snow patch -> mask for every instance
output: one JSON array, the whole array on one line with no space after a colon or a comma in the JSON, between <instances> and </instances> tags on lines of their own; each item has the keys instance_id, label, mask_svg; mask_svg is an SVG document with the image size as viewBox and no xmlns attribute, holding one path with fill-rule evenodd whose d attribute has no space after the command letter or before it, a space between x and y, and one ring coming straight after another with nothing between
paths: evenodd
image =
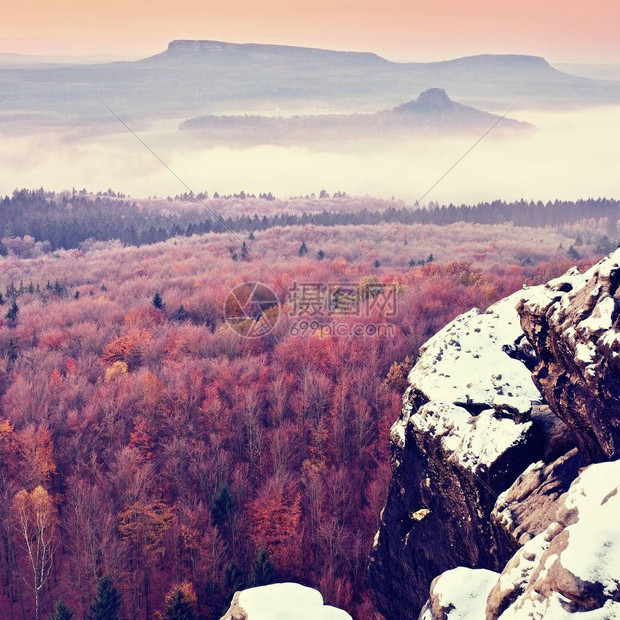
<instances>
[{"instance_id":1,"label":"snow patch","mask_svg":"<svg viewBox=\"0 0 620 620\"><path fill-rule=\"evenodd\" d=\"M510 419L496 417L494 410L486 410L475 416L470 415L468 411L456 405L432 401L423 406L408 420L417 430L441 438L442 446L446 452L451 453L451 458L456 458L460 466L475 473L482 467L489 467L510 448L523 441L532 425L532 421L519 424Z\"/></svg>"},{"instance_id":2,"label":"snow patch","mask_svg":"<svg viewBox=\"0 0 620 620\"><path fill-rule=\"evenodd\" d=\"M458 317L429 340L420 350L420 358L409 374L409 382L430 401L461 404L491 405L496 396L521 397L539 403L541 397L532 380L531 374L523 363L508 356L504 348L511 348L523 334L516 306L524 297L528 297L533 289L518 292L493 305L484 313L474 309Z\"/></svg>"},{"instance_id":3,"label":"snow patch","mask_svg":"<svg viewBox=\"0 0 620 620\"><path fill-rule=\"evenodd\" d=\"M248 620L352 620L350 615L344 611L328 606L324 606L322 595L317 590L294 583L280 583L248 589L241 592L239 596L239 605L245 612Z\"/></svg>"},{"instance_id":4,"label":"snow patch","mask_svg":"<svg viewBox=\"0 0 620 620\"><path fill-rule=\"evenodd\" d=\"M460 567L445 572L436 580L431 592L431 597L438 597L439 603L447 612L446 616L447 620L481 620L485 618L486 601L490 591L497 581L498 573L484 569L471 569Z\"/></svg>"}]
</instances>

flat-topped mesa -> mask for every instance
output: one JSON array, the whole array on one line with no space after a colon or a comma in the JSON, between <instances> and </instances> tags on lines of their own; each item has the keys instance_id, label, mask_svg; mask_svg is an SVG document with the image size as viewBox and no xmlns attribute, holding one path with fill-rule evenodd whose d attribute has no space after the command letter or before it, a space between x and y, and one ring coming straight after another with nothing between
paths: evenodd
<instances>
[{"instance_id":1,"label":"flat-topped mesa","mask_svg":"<svg viewBox=\"0 0 620 620\"><path fill-rule=\"evenodd\" d=\"M422 347L418 361L410 373L401 416L391 430L391 464L393 474L388 498L370 557L368 577L379 610L388 618L415 619L428 596L428 589L433 578L444 571L459 565L499 570L516 550L518 544L492 523L490 516L498 495L510 485L533 459L543 458L545 435L558 434L548 428L556 426L540 408L541 396L531 378L532 351L525 345L516 305L532 291L523 290L496 304L483 313L475 309L460 316L433 337ZM570 444L556 447L560 454L571 448Z\"/></svg>"},{"instance_id":2,"label":"flat-topped mesa","mask_svg":"<svg viewBox=\"0 0 620 620\"><path fill-rule=\"evenodd\" d=\"M572 271L572 284L562 280L552 281L537 294L524 299L519 306L522 326L536 352L538 361L532 377L554 413L570 427L576 438L582 457L588 463L620 457L620 295L620 249L582 275Z\"/></svg>"},{"instance_id":3,"label":"flat-topped mesa","mask_svg":"<svg viewBox=\"0 0 620 620\"><path fill-rule=\"evenodd\" d=\"M185 56L195 59L203 57L207 60L213 60L219 57L226 57L230 59L247 60L253 57L257 60L266 60L270 58L277 58L281 60L289 59L293 61L308 60L323 60L342 61L346 63L367 62L372 66L392 63L372 52L362 52L340 51L306 47L271 44L253 43L238 43L210 40L172 40L166 51L151 58L176 58Z\"/></svg>"},{"instance_id":4,"label":"flat-topped mesa","mask_svg":"<svg viewBox=\"0 0 620 620\"><path fill-rule=\"evenodd\" d=\"M221 51L227 48L231 48L234 44L224 42L207 40L174 40L169 43L167 50L168 53L185 53L190 52L194 53L205 52L214 52Z\"/></svg>"}]
</instances>

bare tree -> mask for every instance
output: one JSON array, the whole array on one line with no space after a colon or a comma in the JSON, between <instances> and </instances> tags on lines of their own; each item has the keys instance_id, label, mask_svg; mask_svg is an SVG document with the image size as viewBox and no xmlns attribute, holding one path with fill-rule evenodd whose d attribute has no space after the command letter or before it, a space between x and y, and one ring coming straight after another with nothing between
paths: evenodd
<instances>
[{"instance_id":1,"label":"bare tree","mask_svg":"<svg viewBox=\"0 0 620 620\"><path fill-rule=\"evenodd\" d=\"M57 512L49 493L41 486L37 486L32 492L21 490L15 495L12 505L13 520L26 555L27 561L32 571L32 581L24 579L29 588L33 591L35 599L35 619L40 620L40 603L41 595L48 582L53 564L54 555L58 545L56 536Z\"/></svg>"}]
</instances>

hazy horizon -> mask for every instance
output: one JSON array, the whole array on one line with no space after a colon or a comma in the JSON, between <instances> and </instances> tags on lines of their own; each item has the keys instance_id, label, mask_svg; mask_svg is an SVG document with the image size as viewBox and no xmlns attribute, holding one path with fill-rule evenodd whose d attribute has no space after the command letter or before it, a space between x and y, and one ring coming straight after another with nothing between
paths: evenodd
<instances>
[{"instance_id":1,"label":"hazy horizon","mask_svg":"<svg viewBox=\"0 0 620 620\"><path fill-rule=\"evenodd\" d=\"M603 0L569 6L553 1L526 0L517 5L492 3L487 0L471 0L466 6L453 0L442 0L431 4L401 0L388 0L383 3L317 0L302 8L280 0L266 0L259 5L248 0L241 0L233 7L220 3L185 0L175 3L112 0L83 3L76 0L61 0L53 4L36 0L25 7L11 2L5 9L0 28L0 50L44 55L107 54L149 55L163 50L171 39L209 39L238 42L253 42L375 52L395 60L429 60L472 55L478 53L508 53L541 55L558 62L620 62L616 28L619 9Z\"/></svg>"}]
</instances>

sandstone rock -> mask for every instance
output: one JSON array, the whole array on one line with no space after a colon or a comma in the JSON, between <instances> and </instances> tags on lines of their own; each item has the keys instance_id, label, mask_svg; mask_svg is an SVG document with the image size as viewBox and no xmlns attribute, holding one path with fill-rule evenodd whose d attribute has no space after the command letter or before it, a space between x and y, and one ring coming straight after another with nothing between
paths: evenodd
<instances>
[{"instance_id":1,"label":"sandstone rock","mask_svg":"<svg viewBox=\"0 0 620 620\"><path fill-rule=\"evenodd\" d=\"M583 618L590 620L612 620L620 618L620 527L620 461L592 465L584 470L558 502L554 520L539 534L530 540L513 556L500 575L489 571L458 568L444 573L433 581L429 599L420 616L420 620L519 620L526 618L533 620L569 620Z\"/></svg>"},{"instance_id":2,"label":"sandstone rock","mask_svg":"<svg viewBox=\"0 0 620 620\"><path fill-rule=\"evenodd\" d=\"M620 617L620 482L620 461L590 465L575 481L556 510L555 520L540 534L524 545L506 566L489 595L486 614L487 620L517 620L524 617L536 619L555 618L579 618L583 612L589 612L587 619L606 620Z\"/></svg>"},{"instance_id":3,"label":"sandstone rock","mask_svg":"<svg viewBox=\"0 0 620 620\"><path fill-rule=\"evenodd\" d=\"M432 579L446 570L459 566L477 567L500 570L516 550L518 544L492 526L490 515L499 494L511 484L530 462L541 457L543 449L542 431L531 420L532 403L538 403L541 397L531 379L530 371L516 353L523 334L515 308L523 293L519 292L492 307L485 313L474 310L459 317L435 336L422 348L420 358L411 372L400 418L393 426L391 463L393 475L389 495L369 560L368 577L379 610L388 618L415 619L426 600Z\"/></svg>"},{"instance_id":4,"label":"sandstone rock","mask_svg":"<svg viewBox=\"0 0 620 620\"><path fill-rule=\"evenodd\" d=\"M430 598L420 615L420 620L484 620L487 598L491 588L497 583L498 573L483 569L457 568L444 573L432 581L430 593Z\"/></svg>"},{"instance_id":5,"label":"sandstone rock","mask_svg":"<svg viewBox=\"0 0 620 620\"><path fill-rule=\"evenodd\" d=\"M574 270L521 301L519 307L523 329L535 349L538 360L533 376L536 384L554 413L567 423L574 434L582 456L588 463L620 457L620 306L618 288L620 284L620 249L582 275Z\"/></svg>"},{"instance_id":6,"label":"sandstone rock","mask_svg":"<svg viewBox=\"0 0 620 620\"><path fill-rule=\"evenodd\" d=\"M324 605L322 595L317 590L293 583L282 583L252 588L234 594L229 610L220 620L352 620L349 614L333 607Z\"/></svg>"},{"instance_id":7,"label":"sandstone rock","mask_svg":"<svg viewBox=\"0 0 620 620\"><path fill-rule=\"evenodd\" d=\"M426 598L425 588L433 587L421 615L424 620L478 618L480 598L488 589L486 620L528 618L572 618L588 611L588 620L619 618L620 523L618 491L620 461L602 463L620 456L620 249L583 274L575 269L541 287L525 289L481 313L477 309L460 316L428 342L411 372L401 415L391 430L392 482L369 561L368 577L376 603L388 620L415 619ZM489 569L501 574L492 589L490 572L470 569ZM579 470L591 464L575 482ZM461 574L463 586L454 577Z\"/></svg>"},{"instance_id":8,"label":"sandstone rock","mask_svg":"<svg viewBox=\"0 0 620 620\"><path fill-rule=\"evenodd\" d=\"M577 476L580 464L580 459L577 449L573 450L548 465L541 461L531 464L498 499L491 515L492 520L521 546L545 530L554 520L560 499Z\"/></svg>"}]
</instances>

